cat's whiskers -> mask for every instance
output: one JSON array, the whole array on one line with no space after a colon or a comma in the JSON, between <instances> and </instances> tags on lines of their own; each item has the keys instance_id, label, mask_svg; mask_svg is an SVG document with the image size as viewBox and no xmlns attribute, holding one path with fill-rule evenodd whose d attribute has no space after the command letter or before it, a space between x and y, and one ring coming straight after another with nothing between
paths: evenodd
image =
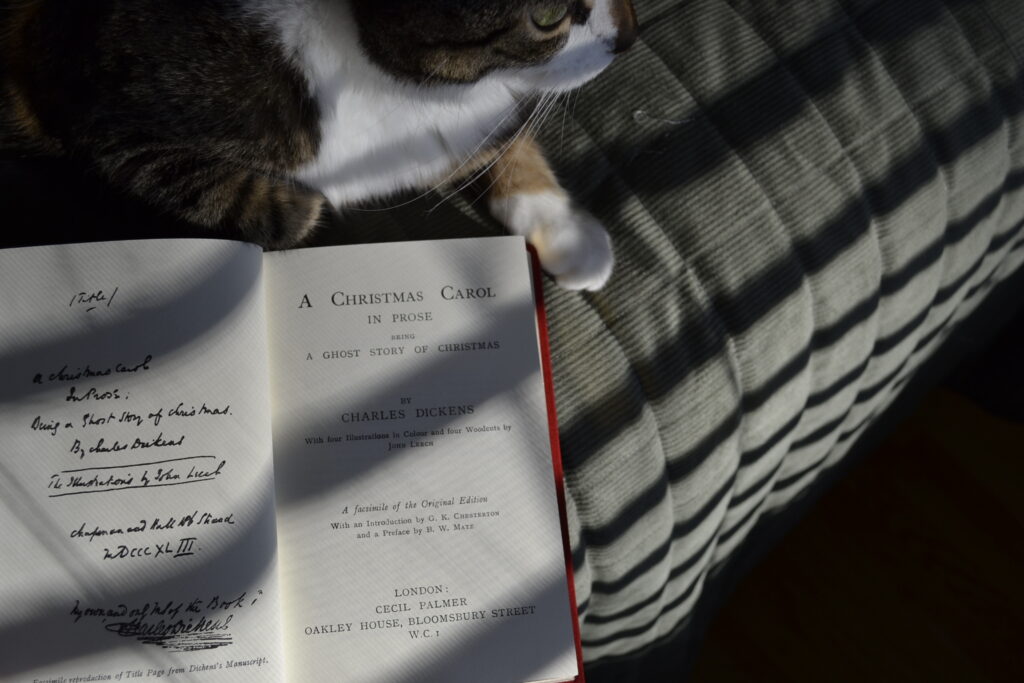
<instances>
[{"instance_id":1,"label":"cat's whiskers","mask_svg":"<svg viewBox=\"0 0 1024 683\"><path fill-rule=\"evenodd\" d=\"M531 135L538 129L544 118L549 110L549 103L555 100L554 94L549 97L546 93L540 100L531 116L518 133L516 139L525 135ZM504 169L496 175L480 195L481 197L490 191L492 187L500 181L511 168L514 172L518 166L519 160L515 159L512 164ZM502 154L517 141L513 139L502 153ZM511 175L506 186L506 191L511 181ZM501 155L495 158L496 162Z\"/></svg>"},{"instance_id":2,"label":"cat's whiskers","mask_svg":"<svg viewBox=\"0 0 1024 683\"><path fill-rule=\"evenodd\" d=\"M574 119L576 110L581 94L582 89L578 87L575 91L575 96L573 100L572 109L572 113L571 115Z\"/></svg>"},{"instance_id":3,"label":"cat's whiskers","mask_svg":"<svg viewBox=\"0 0 1024 683\"><path fill-rule=\"evenodd\" d=\"M462 170L469 164L511 117L518 114L521 107L528 100L522 99L513 103L507 112L476 147L467 155L461 163L450 171L447 175L432 186L406 201L382 207L346 207L345 211L368 213L381 212L403 207L416 202L435 192L441 192L442 188L459 175ZM454 194L469 185L465 185L457 189ZM480 175L475 175L472 180L475 181ZM442 203L453 195L443 198ZM443 136L441 140L443 145Z\"/></svg>"},{"instance_id":4,"label":"cat's whiskers","mask_svg":"<svg viewBox=\"0 0 1024 683\"><path fill-rule=\"evenodd\" d=\"M560 155L564 150L564 145L566 121L569 105L569 101L573 94L573 93L578 91L578 88L565 92L565 98L561 105L563 111L560 135L559 151Z\"/></svg>"},{"instance_id":5,"label":"cat's whiskers","mask_svg":"<svg viewBox=\"0 0 1024 683\"><path fill-rule=\"evenodd\" d=\"M513 115L518 114L521 107L524 103L529 101L529 98L522 98L517 100L506 114L491 130L484 138L445 179L435 185L430 191L438 191L451 179L457 175L465 166L473 161L473 160L488 143L491 139L504 125ZM504 145L501 153L496 154L495 158L498 158L502 152L508 148ZM462 190L472 182L462 185ZM474 180L479 177L480 174L476 174Z\"/></svg>"},{"instance_id":6,"label":"cat's whiskers","mask_svg":"<svg viewBox=\"0 0 1024 683\"><path fill-rule=\"evenodd\" d=\"M503 144L494 154L492 159L482 168L444 197L426 212L431 213L457 194L470 186L486 174L516 142L526 132L531 132L536 128L530 124L535 124L537 119L543 116L540 112L555 96L545 92L540 98L529 116L511 138ZM497 178L485 188L485 192L493 186Z\"/></svg>"},{"instance_id":7,"label":"cat's whiskers","mask_svg":"<svg viewBox=\"0 0 1024 683\"><path fill-rule=\"evenodd\" d=\"M503 143L493 155L490 161L455 188L427 211L427 213L432 212L457 194L470 186L490 170L493 166L515 142L530 122L536 115L544 96L542 96L540 102L535 104L534 109L509 140ZM518 108L529 99L525 99L517 102L514 112L510 112L487 136L446 179L434 186L430 191L440 191L443 186L465 166L472 161L505 120L513 113L518 113Z\"/></svg>"},{"instance_id":8,"label":"cat's whiskers","mask_svg":"<svg viewBox=\"0 0 1024 683\"><path fill-rule=\"evenodd\" d=\"M557 98L556 94L545 93L538 102L530 117L519 130L514 138L507 143L486 168L474 177L474 181L489 170L514 143L519 138L525 135L532 135L542 125L544 120L553 108ZM491 180L478 197L471 202L469 206L472 206L490 191L511 169L513 173L507 179L511 184L511 177L515 175L514 170L519 167L516 159L511 165L507 166ZM447 200L451 196L444 198L441 203Z\"/></svg>"}]
</instances>

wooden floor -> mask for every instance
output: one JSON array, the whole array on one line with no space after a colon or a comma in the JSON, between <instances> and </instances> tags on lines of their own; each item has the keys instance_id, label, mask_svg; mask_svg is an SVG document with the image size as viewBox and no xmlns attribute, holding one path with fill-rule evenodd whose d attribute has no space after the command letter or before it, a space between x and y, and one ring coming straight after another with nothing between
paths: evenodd
<instances>
[{"instance_id":1,"label":"wooden floor","mask_svg":"<svg viewBox=\"0 0 1024 683\"><path fill-rule=\"evenodd\" d=\"M836 485L740 585L713 624L701 651L693 679L700 682L765 681L821 682L934 681L1024 681L1024 419L997 417L961 393L942 388L930 394L912 418ZM1024 414L1024 387L1004 387L1014 404L1010 413ZM1024 356L1024 343L1013 352Z\"/></svg>"}]
</instances>

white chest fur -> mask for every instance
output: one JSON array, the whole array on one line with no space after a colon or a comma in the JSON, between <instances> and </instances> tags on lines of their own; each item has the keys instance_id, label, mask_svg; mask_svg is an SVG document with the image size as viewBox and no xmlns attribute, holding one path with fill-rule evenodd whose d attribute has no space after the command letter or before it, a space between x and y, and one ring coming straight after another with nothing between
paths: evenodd
<instances>
[{"instance_id":1,"label":"white chest fur","mask_svg":"<svg viewBox=\"0 0 1024 683\"><path fill-rule=\"evenodd\" d=\"M317 159L297 172L297 179L319 189L337 206L386 195L405 189L431 187L456 174L460 167L479 151L487 139L517 122L516 101L506 89L478 84L450 101L435 99L411 99L404 93L396 92L401 86L381 92L369 92L339 83L336 87L317 92L324 115L321 146Z\"/></svg>"},{"instance_id":2,"label":"white chest fur","mask_svg":"<svg viewBox=\"0 0 1024 683\"><path fill-rule=\"evenodd\" d=\"M519 123L518 100L512 89L498 78L488 78L472 85L423 88L396 80L371 63L363 53L345 3L321 3L314 0L265 1L253 0L248 4L277 28L287 49L304 70L321 111L321 143L317 158L294 174L296 179L322 191L335 206L342 206L412 188L430 188L452 176L493 137Z\"/></svg>"}]
</instances>

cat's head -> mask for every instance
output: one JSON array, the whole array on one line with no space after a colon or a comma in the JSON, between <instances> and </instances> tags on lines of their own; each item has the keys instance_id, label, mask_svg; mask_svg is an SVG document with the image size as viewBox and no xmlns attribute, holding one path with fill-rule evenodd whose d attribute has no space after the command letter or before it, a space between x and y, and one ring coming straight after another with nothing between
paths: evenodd
<instances>
[{"instance_id":1,"label":"cat's head","mask_svg":"<svg viewBox=\"0 0 1024 683\"><path fill-rule=\"evenodd\" d=\"M637 26L632 0L350 0L364 50L379 67L399 78L417 83L474 83L491 74L525 90L555 92L576 88L600 73L617 54L629 48L636 38Z\"/></svg>"}]
</instances>

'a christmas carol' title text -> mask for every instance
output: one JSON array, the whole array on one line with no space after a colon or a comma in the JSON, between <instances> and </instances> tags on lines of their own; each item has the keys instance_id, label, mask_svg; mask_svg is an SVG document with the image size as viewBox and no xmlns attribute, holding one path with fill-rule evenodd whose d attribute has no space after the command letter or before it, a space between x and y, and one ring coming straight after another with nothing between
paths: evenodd
<instances>
[{"instance_id":1,"label":"'a christmas carol' title text","mask_svg":"<svg viewBox=\"0 0 1024 683\"><path fill-rule=\"evenodd\" d=\"M418 304L428 301L427 295L423 290L407 291L364 292L352 293L338 290L332 293L327 301L334 307L352 307L370 305ZM451 285L445 285L439 289L438 294L441 300L451 302L493 299L497 296L491 286L479 287L458 287ZM298 309L314 309L315 303L308 293L303 295L298 305ZM404 322L400 319L394 322Z\"/></svg>"},{"instance_id":2,"label":"'a christmas carol' title text","mask_svg":"<svg viewBox=\"0 0 1024 683\"><path fill-rule=\"evenodd\" d=\"M458 286L446 284L431 295L422 290L355 292L339 290L321 298L311 298L307 292L303 294L298 304L297 309L332 308L350 309L362 306L395 306L401 308L387 313L378 310L365 316L368 325L434 322L433 310L409 310L409 306L447 302L471 304L475 300L497 299L493 286ZM341 422L348 423L400 421L410 418L430 419L472 416L477 408L472 404L420 406L415 408L406 405L412 399L402 398L402 407L349 411L341 414ZM442 344L436 348L440 352L468 351L482 349L500 349L500 341ZM340 358L360 358L360 350L350 349L345 351L329 351L322 354L325 360ZM403 355L404 347L384 347L369 349L369 355ZM415 339L415 334L393 335L392 340ZM416 348L416 353L425 353L429 346L421 345ZM314 442L322 442L321 438L314 438ZM312 354L308 354L308 360L312 360Z\"/></svg>"}]
</instances>

